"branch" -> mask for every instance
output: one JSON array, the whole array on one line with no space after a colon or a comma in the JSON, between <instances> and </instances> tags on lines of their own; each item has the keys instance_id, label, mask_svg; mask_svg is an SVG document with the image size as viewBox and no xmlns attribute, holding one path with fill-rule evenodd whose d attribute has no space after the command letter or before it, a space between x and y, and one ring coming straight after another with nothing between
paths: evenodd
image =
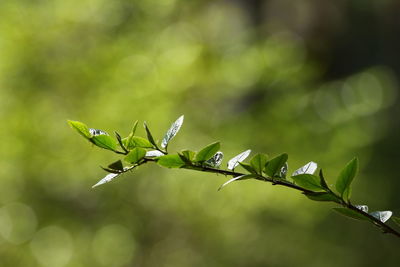
<instances>
[{"instance_id":1,"label":"branch","mask_svg":"<svg viewBox=\"0 0 400 267\"><path fill-rule=\"evenodd\" d=\"M288 169L287 161L289 156L285 153L270 159L264 154L255 154L248 163L243 162L249 155L251 151L247 150L230 159L227 164L227 169L220 169L223 158L223 154L220 150L220 143L216 142L206 146L198 152L188 150L184 150L176 154L168 154L167 150L169 142L173 139L183 124L184 117L181 116L173 123L164 136L159 146L154 139L146 123L144 123L147 139L135 135L137 120L131 132L127 137L123 138L116 132L117 141L110 137L105 131L89 128L85 124L75 121L68 121L69 124L91 143L99 147L124 156L123 160L131 165L124 166L121 159L102 169L111 172L93 187L109 182L120 175L147 163L155 163L166 168L178 168L224 175L233 177L219 188L221 189L233 182L248 179L255 179L260 181L282 186L299 191L311 200L318 201L332 202L342 206L333 209L343 215L355 219L368 221L386 233L393 234L400 239L400 232L386 223L390 218L396 223L400 224L400 218L392 216L392 211L377 211L369 213L367 205L354 205L350 203L351 191L351 184L358 171L358 159L354 158L345 166L339 174L335 186L336 192L329 187L321 169L318 176L314 174L317 169L317 164L312 161L292 173L291 181L286 178ZM242 167L246 172L238 172L234 170L238 166ZM117 150L118 145L124 152Z\"/></svg>"}]
</instances>

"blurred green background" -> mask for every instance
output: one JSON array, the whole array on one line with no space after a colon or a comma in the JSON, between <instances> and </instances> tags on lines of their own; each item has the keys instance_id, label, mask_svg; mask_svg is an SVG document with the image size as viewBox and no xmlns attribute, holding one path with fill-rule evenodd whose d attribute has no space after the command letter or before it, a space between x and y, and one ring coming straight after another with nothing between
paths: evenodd
<instances>
[{"instance_id":1,"label":"blurred green background","mask_svg":"<svg viewBox=\"0 0 400 267\"><path fill-rule=\"evenodd\" d=\"M146 121L158 139L178 116L185 113L185 124L170 146L171 151L187 148L195 150L219 139L226 159L248 149L273 155L289 152L289 173L312 160L325 170L328 181L333 184L340 169L356 154L361 160L360 176L354 182L353 203L369 205L372 210L391 210L400 215L400 183L397 169L400 158L398 81L400 76L400 44L399 1L346 0L340 1L238 0L234 1L128 0L0 0L0 7L0 181L0 266L41 266L45 267L88 266L398 266L399 239L381 233L371 225L346 219L329 210L334 205L310 201L295 191L255 181L242 181L217 192L225 177L182 170L169 170L154 166L145 166L93 191L90 187L106 174L98 166L110 164L118 156L92 146L67 126L66 119L83 121L91 127L128 135L134 120Z\"/></svg>"}]
</instances>

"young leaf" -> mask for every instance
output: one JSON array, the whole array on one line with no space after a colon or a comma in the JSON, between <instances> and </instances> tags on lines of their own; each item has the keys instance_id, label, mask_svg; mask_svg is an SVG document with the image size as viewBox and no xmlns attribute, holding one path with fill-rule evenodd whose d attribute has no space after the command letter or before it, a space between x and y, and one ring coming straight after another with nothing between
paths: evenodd
<instances>
[{"instance_id":1,"label":"young leaf","mask_svg":"<svg viewBox=\"0 0 400 267\"><path fill-rule=\"evenodd\" d=\"M239 161L240 166L246 170L250 173L254 174L258 174L257 173L251 165L246 163L240 162Z\"/></svg>"},{"instance_id":2,"label":"young leaf","mask_svg":"<svg viewBox=\"0 0 400 267\"><path fill-rule=\"evenodd\" d=\"M90 139L92 136L89 131L89 129L84 123L77 121L73 121L69 120L67 121L71 128L72 128L78 131L78 133L82 135L84 137L88 139Z\"/></svg>"},{"instance_id":3,"label":"young leaf","mask_svg":"<svg viewBox=\"0 0 400 267\"><path fill-rule=\"evenodd\" d=\"M274 158L267 162L264 170L267 175L271 177L275 177L276 175L281 169L284 166L288 159L288 155L285 153Z\"/></svg>"},{"instance_id":4,"label":"young leaf","mask_svg":"<svg viewBox=\"0 0 400 267\"><path fill-rule=\"evenodd\" d=\"M141 137L135 136L134 136L130 138L130 142L126 144L126 147L130 150L136 147L147 148L153 148L153 145L146 139Z\"/></svg>"},{"instance_id":5,"label":"young leaf","mask_svg":"<svg viewBox=\"0 0 400 267\"><path fill-rule=\"evenodd\" d=\"M181 151L181 153L186 159L190 161L190 162L194 160L196 153L193 151L188 150L185 150Z\"/></svg>"},{"instance_id":6,"label":"young leaf","mask_svg":"<svg viewBox=\"0 0 400 267\"><path fill-rule=\"evenodd\" d=\"M324 201L335 202L340 204L341 203L339 198L332 194L327 192L313 192L311 193L303 193L310 199L316 201Z\"/></svg>"},{"instance_id":7,"label":"young leaf","mask_svg":"<svg viewBox=\"0 0 400 267\"><path fill-rule=\"evenodd\" d=\"M391 216L393 217L391 217L392 221L394 221L399 227L400 225L400 217Z\"/></svg>"},{"instance_id":8,"label":"young leaf","mask_svg":"<svg viewBox=\"0 0 400 267\"><path fill-rule=\"evenodd\" d=\"M156 161L158 164L164 167L171 168L179 168L185 165L185 162L181 159L179 155L167 155L156 158Z\"/></svg>"},{"instance_id":9,"label":"young leaf","mask_svg":"<svg viewBox=\"0 0 400 267\"><path fill-rule=\"evenodd\" d=\"M147 151L145 156L148 157L159 157L164 155L165 154L157 150L150 150L152 151Z\"/></svg>"},{"instance_id":10,"label":"young leaf","mask_svg":"<svg viewBox=\"0 0 400 267\"><path fill-rule=\"evenodd\" d=\"M146 150L142 148L138 147L134 147L136 148L132 149L124 159L127 162L133 164L137 163L142 159L144 158L146 154Z\"/></svg>"},{"instance_id":11,"label":"young leaf","mask_svg":"<svg viewBox=\"0 0 400 267\"><path fill-rule=\"evenodd\" d=\"M325 191L325 190L320 183L320 178L314 175L308 174L299 174L301 175L292 176L293 181L294 180L296 184L306 189L313 191Z\"/></svg>"},{"instance_id":12,"label":"young leaf","mask_svg":"<svg viewBox=\"0 0 400 267\"><path fill-rule=\"evenodd\" d=\"M361 214L357 213L357 212L347 208L333 208L333 210L347 217L349 217L353 219L360 220L369 220L369 218Z\"/></svg>"},{"instance_id":13,"label":"young leaf","mask_svg":"<svg viewBox=\"0 0 400 267\"><path fill-rule=\"evenodd\" d=\"M91 187L94 188L98 186L109 182L119 176L121 174L111 173L107 175L97 183L96 184Z\"/></svg>"},{"instance_id":14,"label":"young leaf","mask_svg":"<svg viewBox=\"0 0 400 267\"><path fill-rule=\"evenodd\" d=\"M123 138L126 140L126 143L122 142L124 146L125 145L127 148L127 145L131 143L131 139L135 136L135 133L137 128L138 120L136 120L133 126L130 134L129 134L127 138ZM122 141L124 141L123 139Z\"/></svg>"},{"instance_id":15,"label":"young leaf","mask_svg":"<svg viewBox=\"0 0 400 267\"><path fill-rule=\"evenodd\" d=\"M320 179L320 183L323 188L328 189L329 189L329 188L324 177L322 169L320 169L319 175Z\"/></svg>"},{"instance_id":16,"label":"young leaf","mask_svg":"<svg viewBox=\"0 0 400 267\"><path fill-rule=\"evenodd\" d=\"M388 220L389 220L393 213L391 212L393 211L376 211L374 212L368 213L372 216L378 219L382 222L384 223Z\"/></svg>"},{"instance_id":17,"label":"young leaf","mask_svg":"<svg viewBox=\"0 0 400 267\"><path fill-rule=\"evenodd\" d=\"M161 147L166 149L170 140L177 134L181 127L183 123L184 117L184 115L182 115L174 122L166 133L162 141L161 146Z\"/></svg>"},{"instance_id":18,"label":"young leaf","mask_svg":"<svg viewBox=\"0 0 400 267\"><path fill-rule=\"evenodd\" d=\"M207 165L214 168L219 168L220 164L221 165L223 158L223 153L219 151L211 158L205 162L205 165Z\"/></svg>"},{"instance_id":19,"label":"young leaf","mask_svg":"<svg viewBox=\"0 0 400 267\"><path fill-rule=\"evenodd\" d=\"M145 121L144 123L144 127L146 131L147 137L150 142L154 147L158 149L157 143L155 141Z\"/></svg>"},{"instance_id":20,"label":"young leaf","mask_svg":"<svg viewBox=\"0 0 400 267\"><path fill-rule=\"evenodd\" d=\"M313 162L310 162L308 163L302 167L298 169L294 172L293 172L292 176L294 176L302 174L314 174L317 168L317 163Z\"/></svg>"},{"instance_id":21,"label":"young leaf","mask_svg":"<svg viewBox=\"0 0 400 267\"><path fill-rule=\"evenodd\" d=\"M250 179L255 177L255 175L251 174L245 174L247 175L243 175L236 177L235 177L229 180L223 184L218 188L218 190L219 192L222 188L235 181Z\"/></svg>"},{"instance_id":22,"label":"young leaf","mask_svg":"<svg viewBox=\"0 0 400 267\"><path fill-rule=\"evenodd\" d=\"M251 152L251 150L247 150L239 154L230 160L229 161L227 165L228 170L232 170L239 165L239 162L241 162L245 160L249 155Z\"/></svg>"},{"instance_id":23,"label":"young leaf","mask_svg":"<svg viewBox=\"0 0 400 267\"><path fill-rule=\"evenodd\" d=\"M102 148L114 151L116 150L117 145L116 141L105 132L100 130L93 129L89 129L91 132L93 136L93 137L89 139L97 146Z\"/></svg>"},{"instance_id":24,"label":"young leaf","mask_svg":"<svg viewBox=\"0 0 400 267\"><path fill-rule=\"evenodd\" d=\"M122 160L119 160L115 162L107 166L109 167L107 168L118 171L123 171L124 169L123 165L121 161Z\"/></svg>"},{"instance_id":25,"label":"young leaf","mask_svg":"<svg viewBox=\"0 0 400 267\"><path fill-rule=\"evenodd\" d=\"M252 167L256 172L257 173L261 175L265 165L267 161L267 156L264 154L257 154L250 160L250 164Z\"/></svg>"},{"instance_id":26,"label":"young leaf","mask_svg":"<svg viewBox=\"0 0 400 267\"><path fill-rule=\"evenodd\" d=\"M354 159L350 161L340 173L336 183L336 188L337 190L345 200L349 200L351 193L351 183L356 175L358 170L358 164L359 166L358 160L359 159L355 158Z\"/></svg>"},{"instance_id":27,"label":"young leaf","mask_svg":"<svg viewBox=\"0 0 400 267\"><path fill-rule=\"evenodd\" d=\"M116 138L121 148L127 153L128 151L123 143L122 139L119 133L115 131Z\"/></svg>"},{"instance_id":28,"label":"young leaf","mask_svg":"<svg viewBox=\"0 0 400 267\"><path fill-rule=\"evenodd\" d=\"M209 159L215 155L213 154L216 154L220 148L220 144L219 142L215 142L213 143L208 145L198 152L196 156L194 161L197 162L203 162Z\"/></svg>"}]
</instances>

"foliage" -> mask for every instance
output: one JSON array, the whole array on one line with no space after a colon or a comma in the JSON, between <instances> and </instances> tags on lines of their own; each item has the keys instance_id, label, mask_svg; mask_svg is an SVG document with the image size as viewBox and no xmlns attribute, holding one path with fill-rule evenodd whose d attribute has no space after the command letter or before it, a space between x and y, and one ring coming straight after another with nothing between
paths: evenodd
<instances>
[{"instance_id":1,"label":"foliage","mask_svg":"<svg viewBox=\"0 0 400 267\"><path fill-rule=\"evenodd\" d=\"M318 165L311 161L295 171L289 179L286 179L288 155L284 153L269 160L266 154L257 154L251 158L249 164L242 162L250 153L250 149L229 160L226 170L219 168L224 154L220 150L220 142L211 143L197 152L186 150L176 154L169 154L167 150L169 141L177 134L183 123L183 116L180 116L171 126L165 134L160 147L155 141L146 123L144 125L148 139L134 135L137 125L136 121L130 135L121 141L118 133L114 141L105 131L89 128L83 123L75 121L68 121L71 127L93 144L101 148L110 150L118 154L126 155L124 159L129 165L123 166L121 161L115 162L103 169L110 173L96 184L93 187L109 182L122 174L148 162L154 162L161 166L169 168L181 168L226 175L234 177L219 187L218 191L234 182L250 179L257 180L287 187L301 192L310 199L316 201L334 202L343 206L332 209L340 214L353 219L368 221L379 228L385 233L390 233L400 238L400 232L385 223L392 217L392 211L378 211L368 212L368 205L354 205L350 202L351 190L351 184L358 172L358 159L354 157L341 171L336 182L336 193L329 187L321 169L318 176L314 175ZM238 164L243 167L245 173L232 171ZM398 223L398 218L394 217L393 222ZM115 147L118 141L120 148ZM95 138L102 137L100 141Z\"/></svg>"}]
</instances>

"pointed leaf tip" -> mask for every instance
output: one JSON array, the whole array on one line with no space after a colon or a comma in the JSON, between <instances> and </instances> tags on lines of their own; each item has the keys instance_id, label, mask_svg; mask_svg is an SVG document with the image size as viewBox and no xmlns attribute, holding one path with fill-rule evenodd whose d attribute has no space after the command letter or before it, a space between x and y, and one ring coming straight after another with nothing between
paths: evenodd
<instances>
[{"instance_id":1,"label":"pointed leaf tip","mask_svg":"<svg viewBox=\"0 0 400 267\"><path fill-rule=\"evenodd\" d=\"M251 150L249 149L239 154L233 158L229 160L228 165L227 163L227 168L230 170L232 170L238 166L240 161L241 162L244 161L249 155L251 152Z\"/></svg>"},{"instance_id":2,"label":"pointed leaf tip","mask_svg":"<svg viewBox=\"0 0 400 267\"><path fill-rule=\"evenodd\" d=\"M199 151L195 156L195 162L203 162L210 159L211 158L217 153L220 148L220 142L215 142L208 145Z\"/></svg>"},{"instance_id":3,"label":"pointed leaf tip","mask_svg":"<svg viewBox=\"0 0 400 267\"><path fill-rule=\"evenodd\" d=\"M169 141L177 134L181 127L183 123L184 117L184 115L182 115L174 122L166 133L162 141L161 146L161 147L165 149L168 145Z\"/></svg>"},{"instance_id":4,"label":"pointed leaf tip","mask_svg":"<svg viewBox=\"0 0 400 267\"><path fill-rule=\"evenodd\" d=\"M111 173L107 175L97 183L96 184L91 187L94 188L101 185L109 182L119 176L121 174Z\"/></svg>"},{"instance_id":5,"label":"pointed leaf tip","mask_svg":"<svg viewBox=\"0 0 400 267\"><path fill-rule=\"evenodd\" d=\"M341 195L345 200L349 200L351 195L351 184L353 180L357 174L359 166L359 163L357 158L355 158L349 162L340 173L336 183L336 189Z\"/></svg>"},{"instance_id":6,"label":"pointed leaf tip","mask_svg":"<svg viewBox=\"0 0 400 267\"><path fill-rule=\"evenodd\" d=\"M310 161L312 162L310 162L293 172L292 176L294 176L302 174L314 174L318 166L317 163Z\"/></svg>"},{"instance_id":7,"label":"pointed leaf tip","mask_svg":"<svg viewBox=\"0 0 400 267\"><path fill-rule=\"evenodd\" d=\"M254 178L256 176L251 174L245 174L247 175L243 175L236 177L235 177L229 180L223 184L218 188L218 190L219 192L222 188L235 181L243 180L248 179Z\"/></svg>"}]
</instances>

